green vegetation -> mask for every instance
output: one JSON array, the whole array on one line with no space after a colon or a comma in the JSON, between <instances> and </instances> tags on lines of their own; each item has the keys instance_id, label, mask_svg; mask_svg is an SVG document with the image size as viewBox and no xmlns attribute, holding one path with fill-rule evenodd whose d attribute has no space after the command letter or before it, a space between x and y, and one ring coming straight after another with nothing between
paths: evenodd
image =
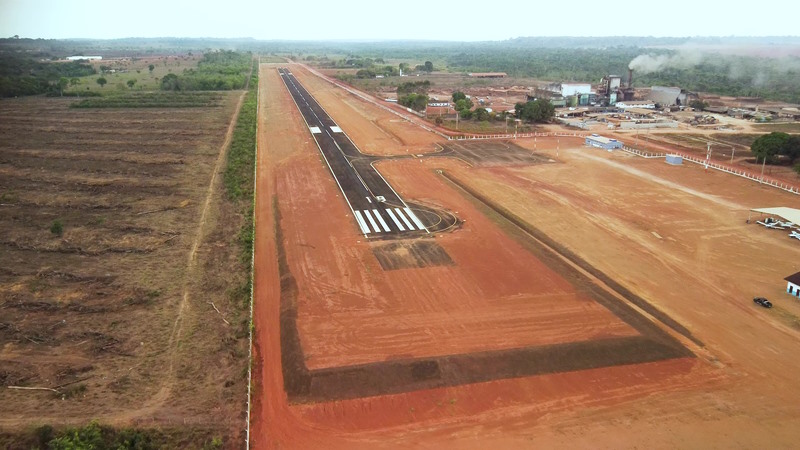
<instances>
[{"instance_id":1,"label":"green vegetation","mask_svg":"<svg viewBox=\"0 0 800 450\"><path fill-rule=\"evenodd\" d=\"M63 234L64 226L63 228L63 223L58 219L57 219L51 224L50 231L51 233L55 235L60 236Z\"/></svg>"},{"instance_id":2,"label":"green vegetation","mask_svg":"<svg viewBox=\"0 0 800 450\"><path fill-rule=\"evenodd\" d=\"M4 448L28 448L58 450L152 450L170 448L196 448L206 450L219 449L223 447L223 442L221 438L206 430L194 430L188 431L161 429L116 429L93 421L85 426L64 428L59 430L49 425L42 425L16 436L11 440L4 441L0 435L0 446Z\"/></svg>"},{"instance_id":3,"label":"green vegetation","mask_svg":"<svg viewBox=\"0 0 800 450\"><path fill-rule=\"evenodd\" d=\"M416 111L423 111L426 107L429 99L427 95L423 94L411 93L398 98L398 103L404 106L411 108Z\"/></svg>"},{"instance_id":4,"label":"green vegetation","mask_svg":"<svg viewBox=\"0 0 800 450\"><path fill-rule=\"evenodd\" d=\"M710 105L706 102L699 100L692 100L689 104L690 107L696 110L703 111Z\"/></svg>"},{"instance_id":5,"label":"green vegetation","mask_svg":"<svg viewBox=\"0 0 800 450\"><path fill-rule=\"evenodd\" d=\"M147 108L154 107L158 108L171 107L215 107L221 105L223 95L213 92L126 92L121 94L102 97L87 98L71 104L72 108Z\"/></svg>"},{"instance_id":6,"label":"green vegetation","mask_svg":"<svg viewBox=\"0 0 800 450\"><path fill-rule=\"evenodd\" d=\"M786 133L778 132L772 132L756 139L751 146L751 151L757 159L764 160L771 165L781 161L788 161L793 162L800 157L800 136L793 136Z\"/></svg>"},{"instance_id":7,"label":"green vegetation","mask_svg":"<svg viewBox=\"0 0 800 450\"><path fill-rule=\"evenodd\" d=\"M186 69L181 76L171 73L164 76L161 80L161 89L171 91L233 90L245 88L248 75L253 65L253 56L250 52L244 53L228 51L207 52L198 64L197 69Z\"/></svg>"},{"instance_id":8,"label":"green vegetation","mask_svg":"<svg viewBox=\"0 0 800 450\"><path fill-rule=\"evenodd\" d=\"M0 56L0 97L10 97L24 95L31 95L47 93L61 93L69 83L71 78L93 75L97 71L90 65L80 61L66 62L61 61L55 62L42 62L31 56L22 56L16 53L2 52Z\"/></svg>"},{"instance_id":9,"label":"green vegetation","mask_svg":"<svg viewBox=\"0 0 800 450\"><path fill-rule=\"evenodd\" d=\"M252 289L252 281L250 275L252 268L251 259L255 234L253 221L254 207L254 173L256 153L257 93L257 80L254 74L250 82L250 88L242 104L233 134L223 177L224 184L228 198L235 204L244 218L243 225L239 232L237 240L241 250L240 259L244 266L243 271L247 276L240 286L232 291L231 295L236 302L244 307L249 305Z\"/></svg>"},{"instance_id":10,"label":"green vegetation","mask_svg":"<svg viewBox=\"0 0 800 450\"><path fill-rule=\"evenodd\" d=\"M548 99L538 99L537 100L529 101L525 103L517 103L515 106L515 117L529 123L535 122L540 123L550 122L555 114L555 108Z\"/></svg>"}]
</instances>

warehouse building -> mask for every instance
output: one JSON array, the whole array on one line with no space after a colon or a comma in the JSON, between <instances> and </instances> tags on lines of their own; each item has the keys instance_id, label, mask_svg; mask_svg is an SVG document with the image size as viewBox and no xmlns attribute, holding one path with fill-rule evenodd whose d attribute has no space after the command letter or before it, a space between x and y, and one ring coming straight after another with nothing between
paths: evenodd
<instances>
[{"instance_id":1,"label":"warehouse building","mask_svg":"<svg viewBox=\"0 0 800 450\"><path fill-rule=\"evenodd\" d=\"M596 134L591 134L593 135L585 137L585 145L588 146L601 148L609 150L620 148L624 145L622 142L615 139L612 139L600 136Z\"/></svg>"}]
</instances>

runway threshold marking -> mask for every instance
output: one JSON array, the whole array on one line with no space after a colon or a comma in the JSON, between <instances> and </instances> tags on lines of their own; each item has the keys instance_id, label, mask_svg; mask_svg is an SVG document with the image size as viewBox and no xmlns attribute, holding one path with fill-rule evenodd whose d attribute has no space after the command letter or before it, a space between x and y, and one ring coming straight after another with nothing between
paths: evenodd
<instances>
[{"instance_id":1,"label":"runway threshold marking","mask_svg":"<svg viewBox=\"0 0 800 450\"><path fill-rule=\"evenodd\" d=\"M394 214L391 209L387 209L385 210L390 217L394 222L400 231L405 231L405 229L401 222L400 222Z\"/></svg>"},{"instance_id":2,"label":"runway threshold marking","mask_svg":"<svg viewBox=\"0 0 800 450\"><path fill-rule=\"evenodd\" d=\"M378 209L373 209L372 211L380 223L385 232L389 232L391 231L381 215L380 214Z\"/></svg>"},{"instance_id":3,"label":"runway threshold marking","mask_svg":"<svg viewBox=\"0 0 800 450\"><path fill-rule=\"evenodd\" d=\"M411 219L420 230L425 229L424 225L422 223L413 212L410 208L406 207L404 209Z\"/></svg>"},{"instance_id":4,"label":"runway threshold marking","mask_svg":"<svg viewBox=\"0 0 800 450\"><path fill-rule=\"evenodd\" d=\"M402 211L398 208L394 208L394 209L397 214L403 221L407 226L408 230L414 230L414 228L410 221L403 215Z\"/></svg>"},{"instance_id":5,"label":"runway threshold marking","mask_svg":"<svg viewBox=\"0 0 800 450\"><path fill-rule=\"evenodd\" d=\"M361 214L360 211L354 211L357 222L363 233L366 234L370 233L370 231Z\"/></svg>"},{"instance_id":6,"label":"runway threshold marking","mask_svg":"<svg viewBox=\"0 0 800 450\"><path fill-rule=\"evenodd\" d=\"M373 230L377 233L381 232L380 231L377 224L368 210L363 210L364 213L372 226Z\"/></svg>"},{"instance_id":7,"label":"runway threshold marking","mask_svg":"<svg viewBox=\"0 0 800 450\"><path fill-rule=\"evenodd\" d=\"M321 132L320 128L318 127L310 127L310 130L312 134L320 134Z\"/></svg>"},{"instance_id":8,"label":"runway threshold marking","mask_svg":"<svg viewBox=\"0 0 800 450\"><path fill-rule=\"evenodd\" d=\"M330 128L332 132L337 133L342 133L342 131L340 127L336 126L331 126Z\"/></svg>"}]
</instances>

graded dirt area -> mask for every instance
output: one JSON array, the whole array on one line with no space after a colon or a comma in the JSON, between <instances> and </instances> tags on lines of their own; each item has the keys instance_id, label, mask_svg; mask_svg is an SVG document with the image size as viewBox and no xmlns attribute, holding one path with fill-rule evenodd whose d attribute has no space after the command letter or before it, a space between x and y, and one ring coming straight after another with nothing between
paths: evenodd
<instances>
[{"instance_id":1,"label":"graded dirt area","mask_svg":"<svg viewBox=\"0 0 800 450\"><path fill-rule=\"evenodd\" d=\"M253 447L310 448L366 448L422 445L455 448L542 446L581 447L792 446L797 437L800 391L792 383L799 364L792 355L800 337L800 306L783 292L782 278L796 271L800 247L782 233L745 223L748 208L797 204L798 197L719 172L704 173L698 165L669 166L660 161L584 148L580 139L515 140L517 144L554 163L476 167L443 155L379 162L377 167L402 197L453 212L464 222L458 229L426 238L442 250L420 250L410 241L367 241L359 232L273 66L262 65L257 217L260 240L256 239L256 333L257 375L252 432ZM463 363L452 352L479 352L477 348L502 348L577 340L601 341L604 335L631 336L631 330L608 305L624 304L661 336L689 351L654 361L537 371L438 385L429 380L450 375L448 363ZM386 375L389 383L409 377L418 384L407 389L324 397L327 389L366 379L370 373ZM438 263L389 270L375 254L412 254L423 251L439 254ZM346 119L330 103L323 106L363 150L370 136L348 133ZM578 300L602 285L618 303ZM478 359L474 369L505 371L504 359ZM753 305L753 295L770 296L776 305L771 311ZM575 300L551 303L553 293L567 294L571 286ZM538 277L559 264L564 268L557 277ZM560 356L569 362L583 359L580 354L563 351ZM312 95L323 97L310 80L306 85ZM358 103L372 115L373 105ZM537 327L546 332L529 334Z\"/></svg>"},{"instance_id":2,"label":"graded dirt area","mask_svg":"<svg viewBox=\"0 0 800 450\"><path fill-rule=\"evenodd\" d=\"M359 147L361 152L374 155L404 155L433 152L439 149L435 144L445 142L445 139L427 131L387 111L370 104L312 74L301 65L292 65L292 72L317 100Z\"/></svg>"},{"instance_id":3,"label":"graded dirt area","mask_svg":"<svg viewBox=\"0 0 800 450\"><path fill-rule=\"evenodd\" d=\"M15 432L39 425L83 425L92 420L121 427L185 427L201 435L234 436L230 443L241 442L246 387L247 323L246 305L232 304L229 293L238 259L234 238L243 219L225 199L219 173L224 167L226 149L242 96L241 91L222 94L220 107L69 109L70 99L38 98L4 99L0 102L0 380L0 431ZM52 389L10 389L5 386Z\"/></svg>"}]
</instances>

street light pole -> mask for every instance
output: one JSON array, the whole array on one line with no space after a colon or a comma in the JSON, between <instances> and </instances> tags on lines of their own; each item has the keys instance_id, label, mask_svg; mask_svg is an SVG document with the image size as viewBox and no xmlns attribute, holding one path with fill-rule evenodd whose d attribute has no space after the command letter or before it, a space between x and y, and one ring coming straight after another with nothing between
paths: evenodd
<instances>
[{"instance_id":1,"label":"street light pole","mask_svg":"<svg viewBox=\"0 0 800 450\"><path fill-rule=\"evenodd\" d=\"M763 183L764 174L764 170L766 161L766 156L765 154L764 160L762 164L762 168L761 175L760 183Z\"/></svg>"},{"instance_id":2,"label":"street light pole","mask_svg":"<svg viewBox=\"0 0 800 450\"><path fill-rule=\"evenodd\" d=\"M733 164L735 152L735 150L734 146L731 146L732 152L731 160L731 164Z\"/></svg>"}]
</instances>

